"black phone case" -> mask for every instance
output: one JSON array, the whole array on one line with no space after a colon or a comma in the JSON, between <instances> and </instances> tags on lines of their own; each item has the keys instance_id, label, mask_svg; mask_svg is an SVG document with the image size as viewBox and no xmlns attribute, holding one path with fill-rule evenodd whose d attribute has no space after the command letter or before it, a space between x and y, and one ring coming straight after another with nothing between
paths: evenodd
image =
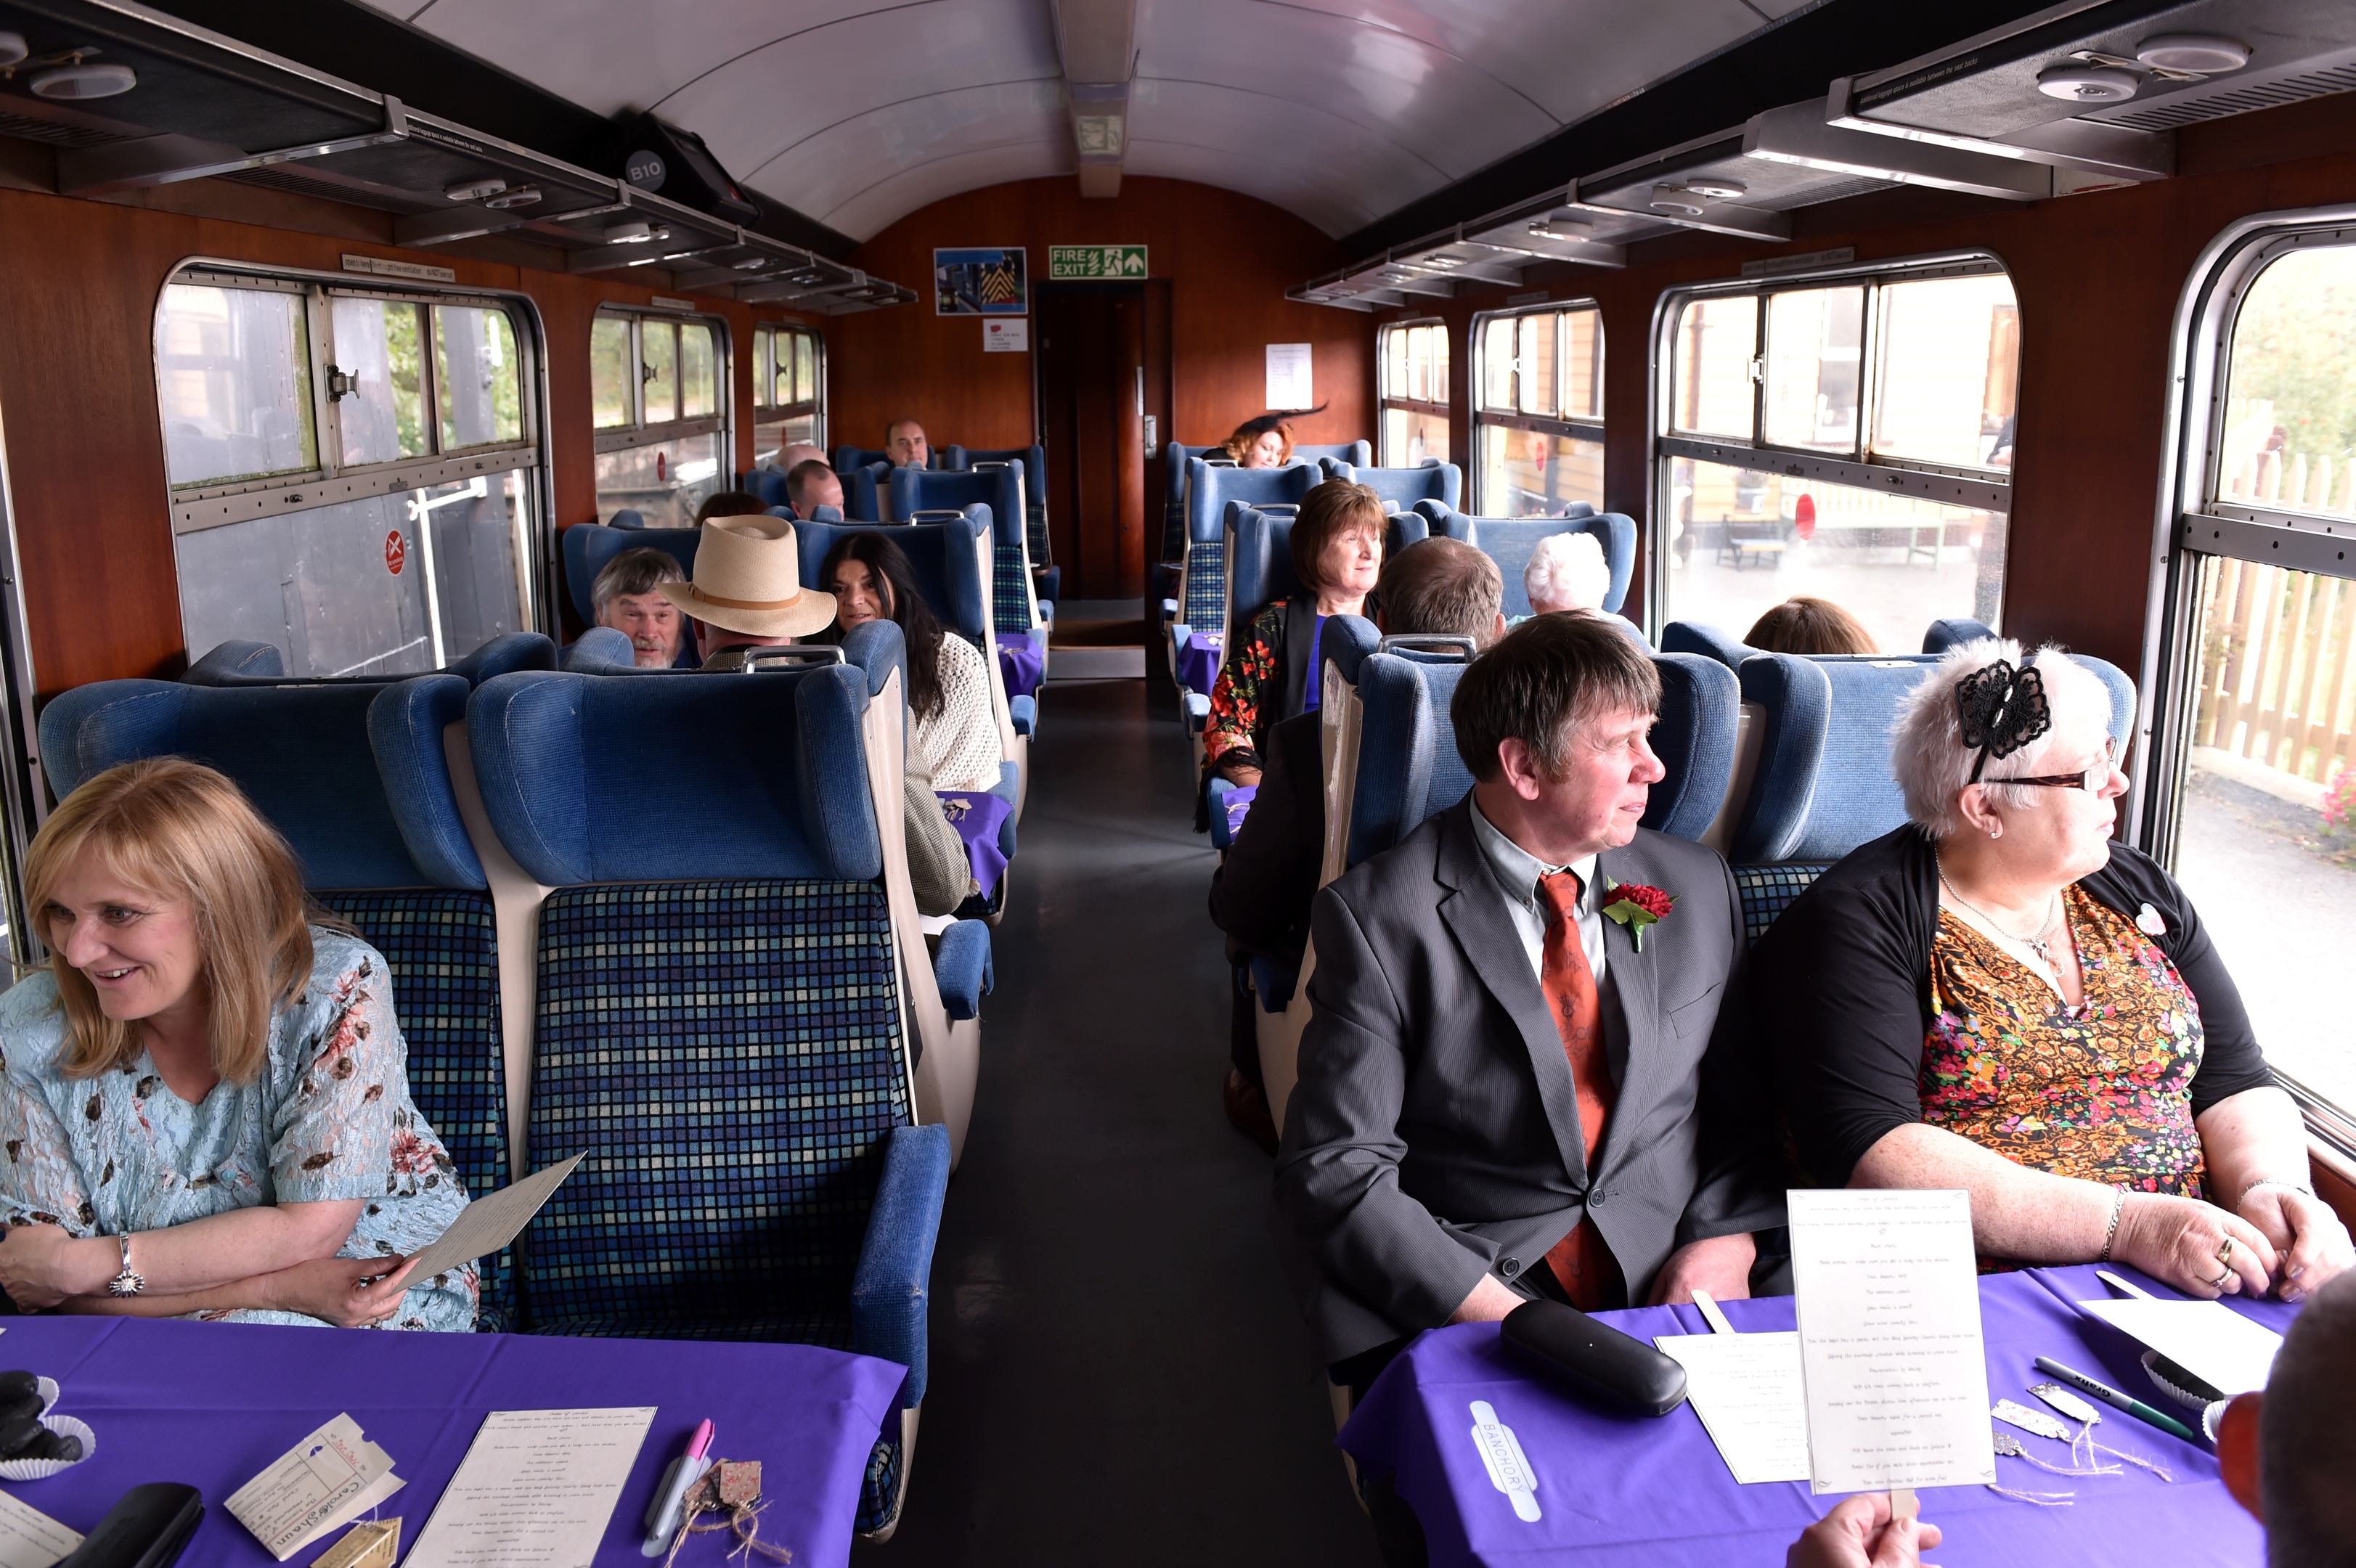
<instances>
[{"instance_id":1,"label":"black phone case","mask_svg":"<svg viewBox=\"0 0 2356 1568\"><path fill-rule=\"evenodd\" d=\"M1682 1365L1651 1347L1565 1304L1537 1299L1517 1307L1504 1319L1501 1331L1507 1347L1575 1390L1618 1408L1653 1416L1665 1415L1686 1401L1687 1377Z\"/></svg>"},{"instance_id":2,"label":"black phone case","mask_svg":"<svg viewBox=\"0 0 2356 1568\"><path fill-rule=\"evenodd\" d=\"M57 1566L60 1568L168 1568L177 1560L206 1512L197 1488L178 1483L148 1483L128 1490L77 1549Z\"/></svg>"}]
</instances>

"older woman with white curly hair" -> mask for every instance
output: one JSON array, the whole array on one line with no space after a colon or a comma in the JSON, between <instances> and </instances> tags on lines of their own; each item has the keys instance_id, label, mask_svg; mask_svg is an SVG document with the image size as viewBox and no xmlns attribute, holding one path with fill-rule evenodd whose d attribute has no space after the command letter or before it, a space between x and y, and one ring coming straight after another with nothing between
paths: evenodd
<instances>
[{"instance_id":1,"label":"older woman with white curly hair","mask_svg":"<svg viewBox=\"0 0 2356 1568\"><path fill-rule=\"evenodd\" d=\"M2108 732L2109 694L2099 678L2061 649L1989 638L1954 650L1911 692L1893 732L1893 763L1911 823L1856 850L1815 882L1770 929L1750 956L1756 1026L1777 1061L1786 1118L1813 1179L1854 1187L1967 1189L1983 1262L2051 1264L2120 1260L2198 1297L2242 1292L2300 1300L2352 1262L2349 1232L2311 1189L2303 1118L2267 1068L2235 987L2184 890L2151 859L2110 837L2125 781Z\"/></svg>"}]
</instances>

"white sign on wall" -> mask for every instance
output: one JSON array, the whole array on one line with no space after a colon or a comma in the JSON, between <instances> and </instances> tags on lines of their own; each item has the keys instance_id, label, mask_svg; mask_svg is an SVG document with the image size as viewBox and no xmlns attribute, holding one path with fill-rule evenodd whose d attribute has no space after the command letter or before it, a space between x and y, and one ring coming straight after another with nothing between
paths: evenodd
<instances>
[{"instance_id":1,"label":"white sign on wall","mask_svg":"<svg viewBox=\"0 0 2356 1568\"><path fill-rule=\"evenodd\" d=\"M1266 347L1266 408L1270 411L1305 411L1314 407L1312 345L1305 343L1290 344L1270 344Z\"/></svg>"},{"instance_id":2,"label":"white sign on wall","mask_svg":"<svg viewBox=\"0 0 2356 1568\"><path fill-rule=\"evenodd\" d=\"M1026 352L1028 348L1027 335L1027 317L985 319L982 324L985 352Z\"/></svg>"}]
</instances>

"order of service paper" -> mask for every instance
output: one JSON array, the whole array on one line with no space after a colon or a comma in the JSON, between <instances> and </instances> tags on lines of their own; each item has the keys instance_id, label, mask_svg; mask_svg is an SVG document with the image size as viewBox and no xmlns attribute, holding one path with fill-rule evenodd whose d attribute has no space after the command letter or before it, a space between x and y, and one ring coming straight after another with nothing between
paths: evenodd
<instances>
[{"instance_id":1,"label":"order of service paper","mask_svg":"<svg viewBox=\"0 0 2356 1568\"><path fill-rule=\"evenodd\" d=\"M658 1407L647 1406L494 1412L487 1415L405 1561L404 1568L590 1568Z\"/></svg>"},{"instance_id":2,"label":"order of service paper","mask_svg":"<svg viewBox=\"0 0 2356 1568\"><path fill-rule=\"evenodd\" d=\"M5 1492L0 1492L0 1568L49 1568L80 1546L82 1536Z\"/></svg>"},{"instance_id":3,"label":"order of service paper","mask_svg":"<svg viewBox=\"0 0 2356 1568\"><path fill-rule=\"evenodd\" d=\"M1812 1491L1816 1494L1992 1483L1996 1477L1987 1413L1989 1403L1968 1192L1958 1190L1794 1189L1787 1193Z\"/></svg>"},{"instance_id":4,"label":"order of service paper","mask_svg":"<svg viewBox=\"0 0 2356 1568\"><path fill-rule=\"evenodd\" d=\"M1783 1331L1662 1336L1654 1344L1687 1369L1688 1400L1738 1484L1799 1481L1810 1478L1808 1439L1797 1333Z\"/></svg>"},{"instance_id":5,"label":"order of service paper","mask_svg":"<svg viewBox=\"0 0 2356 1568\"><path fill-rule=\"evenodd\" d=\"M442 1235L418 1253L411 1279L420 1283L506 1247L526 1226L585 1156L585 1150L488 1196L467 1203Z\"/></svg>"}]
</instances>

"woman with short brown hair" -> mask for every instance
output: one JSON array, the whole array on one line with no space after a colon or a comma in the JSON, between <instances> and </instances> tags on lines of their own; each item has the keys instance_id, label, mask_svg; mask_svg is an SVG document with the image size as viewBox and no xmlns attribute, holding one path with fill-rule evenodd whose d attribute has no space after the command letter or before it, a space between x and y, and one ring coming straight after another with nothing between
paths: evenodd
<instances>
[{"instance_id":1,"label":"woman with short brown hair","mask_svg":"<svg viewBox=\"0 0 2356 1568\"><path fill-rule=\"evenodd\" d=\"M412 1100L386 961L351 933L310 920L294 854L227 777L181 758L118 765L84 784L49 816L26 858L26 908L52 960L0 1000L0 1287L27 1310L471 1330L479 1286L475 1264L411 1283L404 1257L440 1236L467 1202L463 1179Z\"/></svg>"},{"instance_id":2,"label":"woman with short brown hair","mask_svg":"<svg viewBox=\"0 0 2356 1568\"><path fill-rule=\"evenodd\" d=\"M1791 598L1764 613L1745 635L1746 645L1762 651L1804 656L1871 656L1880 651L1862 623L1838 604L1817 597L1802 595Z\"/></svg>"}]
</instances>

